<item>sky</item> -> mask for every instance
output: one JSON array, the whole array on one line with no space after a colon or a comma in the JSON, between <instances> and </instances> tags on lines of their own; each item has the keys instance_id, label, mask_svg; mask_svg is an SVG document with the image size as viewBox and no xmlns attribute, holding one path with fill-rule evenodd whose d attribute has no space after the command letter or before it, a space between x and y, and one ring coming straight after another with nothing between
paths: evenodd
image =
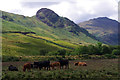
<instances>
[{"instance_id":1,"label":"sky","mask_svg":"<svg viewBox=\"0 0 120 80\"><path fill-rule=\"evenodd\" d=\"M1 0L0 3L0 10L8 12L22 15L32 17L30 16L34 16L39 9L44 8L48 8L52 10L58 14L59 15L63 17L67 17L68 18L76 23L82 22L93 18L102 17L108 17L112 19L118 20L118 1L120 1L120 0Z\"/></svg>"}]
</instances>

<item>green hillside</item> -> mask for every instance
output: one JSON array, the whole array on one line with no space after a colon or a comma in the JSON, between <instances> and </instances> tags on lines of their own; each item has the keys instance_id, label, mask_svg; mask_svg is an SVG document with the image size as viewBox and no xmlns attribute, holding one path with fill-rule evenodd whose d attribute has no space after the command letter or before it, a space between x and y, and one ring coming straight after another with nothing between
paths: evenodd
<instances>
[{"instance_id":1,"label":"green hillside","mask_svg":"<svg viewBox=\"0 0 120 80\"><path fill-rule=\"evenodd\" d=\"M39 19L35 16L31 17L27 17L22 15L12 14L14 13L9 13L2 11L2 29L3 33L2 37L3 41L3 55L39 55L41 52L41 50L46 50L47 52L56 51L60 49L64 49L69 50L74 49L74 48L79 46L80 45L96 44L99 41L95 40L95 37L90 34L85 30L84 29L79 27L74 23L68 19L67 19L67 24L70 24L65 27L61 28L56 26L56 28L51 26L50 26ZM67 18L62 18L62 19L66 19ZM65 22L66 20L64 20L64 21ZM61 21L60 23L62 24ZM55 25L57 24L56 22ZM65 23L64 24L65 26Z\"/></svg>"}]
</instances>

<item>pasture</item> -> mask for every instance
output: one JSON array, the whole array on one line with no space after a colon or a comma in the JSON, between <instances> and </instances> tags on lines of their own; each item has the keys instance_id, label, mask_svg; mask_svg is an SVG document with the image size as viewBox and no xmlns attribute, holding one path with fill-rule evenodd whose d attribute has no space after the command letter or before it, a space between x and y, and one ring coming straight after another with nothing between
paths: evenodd
<instances>
[{"instance_id":1,"label":"pasture","mask_svg":"<svg viewBox=\"0 0 120 80\"><path fill-rule=\"evenodd\" d=\"M118 68L118 59L86 59L82 60L73 60L69 61L69 69L60 69L58 68L54 70L47 70L49 71L42 69L43 70L33 69L30 71L23 72L22 69L22 67L26 62L21 61L17 62L3 62L2 67L3 65L2 79L5 80L30 80L34 78L36 80L50 80L48 79L57 80L62 80L63 78L66 79L73 80L80 79L78 80L83 79L92 79L90 78L97 80L95 79L109 80L107 79L112 80L118 80L119 75ZM18 67L19 71L8 71L7 69L10 64L11 66L11 64L17 67ZM86 62L87 64L87 66L74 66L75 61L76 62L79 61ZM32 61L29 63L33 63ZM50 61L53 62L55 61Z\"/></svg>"}]
</instances>

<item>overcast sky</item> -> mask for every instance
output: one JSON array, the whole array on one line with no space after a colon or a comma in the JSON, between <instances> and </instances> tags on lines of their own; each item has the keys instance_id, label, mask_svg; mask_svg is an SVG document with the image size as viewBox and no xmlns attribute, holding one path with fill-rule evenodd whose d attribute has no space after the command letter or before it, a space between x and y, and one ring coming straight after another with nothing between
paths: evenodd
<instances>
[{"instance_id":1,"label":"overcast sky","mask_svg":"<svg viewBox=\"0 0 120 80\"><path fill-rule=\"evenodd\" d=\"M23 15L27 16L31 16L35 15L37 11L41 8L48 8L56 12L58 15L69 18L71 20L77 23L88 20L92 18L103 17L108 17L112 19L118 20L118 1L120 0L1 0L0 3L0 10L9 12Z\"/></svg>"}]
</instances>

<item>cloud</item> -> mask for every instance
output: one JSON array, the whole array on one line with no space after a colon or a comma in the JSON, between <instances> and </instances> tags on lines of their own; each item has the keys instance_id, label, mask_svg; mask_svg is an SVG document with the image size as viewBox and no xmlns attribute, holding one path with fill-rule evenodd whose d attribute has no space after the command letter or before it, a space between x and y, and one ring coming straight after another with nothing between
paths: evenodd
<instances>
[{"instance_id":1,"label":"cloud","mask_svg":"<svg viewBox=\"0 0 120 80\"><path fill-rule=\"evenodd\" d=\"M80 22L93 18L98 17L108 17L114 19L118 20L117 19L117 12L118 14L117 9L117 2L112 0L105 0L107 1L103 0L91 0L93 1L89 0L83 0L85 1L81 0L75 0L77 1L73 3L71 2L63 2L57 5L49 6L49 8L53 10L57 13L62 16L67 17L77 23Z\"/></svg>"},{"instance_id":2,"label":"cloud","mask_svg":"<svg viewBox=\"0 0 120 80\"><path fill-rule=\"evenodd\" d=\"M54 11L59 15L64 17L68 17L71 21L72 20L77 23L88 20L89 19L99 17L108 17L114 19L118 20L117 19L118 15L118 1L120 0L2 0L0 4L0 10L1 10L14 13L21 14L27 16L32 16L36 14L37 10L38 10L43 7L48 8Z\"/></svg>"},{"instance_id":3,"label":"cloud","mask_svg":"<svg viewBox=\"0 0 120 80\"><path fill-rule=\"evenodd\" d=\"M30 8L37 8L41 6L42 8L42 6L47 7L47 6L54 5L58 4L58 2L24 2L23 1L22 6Z\"/></svg>"}]
</instances>

